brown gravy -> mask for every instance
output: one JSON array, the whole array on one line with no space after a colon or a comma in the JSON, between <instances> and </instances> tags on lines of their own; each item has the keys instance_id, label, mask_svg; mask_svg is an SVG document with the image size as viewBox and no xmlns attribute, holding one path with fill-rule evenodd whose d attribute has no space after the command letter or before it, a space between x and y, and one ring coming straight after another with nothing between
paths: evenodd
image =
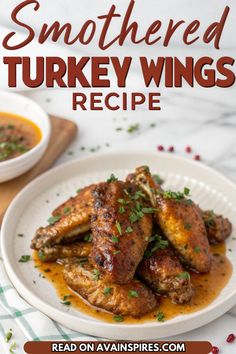
<instances>
[{"instance_id":1,"label":"brown gravy","mask_svg":"<svg viewBox=\"0 0 236 354\"><path fill-rule=\"evenodd\" d=\"M25 153L30 150L34 147L40 142L41 138L41 132L38 126L29 120L23 117L16 115L4 112L0 112L0 162L8 160L19 156Z\"/></svg>"},{"instance_id":2,"label":"brown gravy","mask_svg":"<svg viewBox=\"0 0 236 354\"><path fill-rule=\"evenodd\" d=\"M161 297L160 305L156 310L138 319L126 316L124 320L127 323L141 323L156 320L156 315L158 311L164 312L165 321L175 317L181 314L189 314L200 310L206 307L214 301L228 282L232 274L232 266L226 255L226 248L225 244L211 246L211 250L213 255L212 265L210 273L202 275L191 272L191 277L195 292L191 303L186 305L177 305L172 303L168 297ZM70 306L74 307L90 316L106 322L114 323L113 314L111 314L93 307L87 303L79 296L69 289L63 278L62 269L61 265L54 263L42 263L38 258L36 253L33 254L35 265L45 278L51 282L55 288L59 297L58 301L63 302L63 298L65 295L69 295Z\"/></svg>"}]
</instances>

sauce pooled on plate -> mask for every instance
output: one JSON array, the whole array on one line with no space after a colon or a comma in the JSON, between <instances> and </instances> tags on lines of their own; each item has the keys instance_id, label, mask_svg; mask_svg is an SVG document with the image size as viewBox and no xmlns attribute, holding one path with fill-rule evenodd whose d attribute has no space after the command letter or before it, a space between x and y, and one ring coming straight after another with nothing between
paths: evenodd
<instances>
[{"instance_id":1,"label":"sauce pooled on plate","mask_svg":"<svg viewBox=\"0 0 236 354\"><path fill-rule=\"evenodd\" d=\"M126 315L124 318L125 323L142 323L150 321L156 321L163 322L171 319L179 315L184 315L199 311L207 307L217 298L228 282L232 274L232 265L226 256L226 243L216 245L211 245L212 259L212 266L210 272L206 274L197 274L193 272L190 272L193 286L195 291L193 298L189 304L179 305L173 304L169 297L162 297L160 304L155 310L144 316L139 318L134 318ZM65 306L71 306L90 316L106 322L114 323L114 314L112 314L92 306L89 304L67 286L63 276L63 266L56 263L42 263L35 252L33 258L36 266L43 277L50 281L55 288L58 295L58 301L65 304Z\"/></svg>"}]
</instances>

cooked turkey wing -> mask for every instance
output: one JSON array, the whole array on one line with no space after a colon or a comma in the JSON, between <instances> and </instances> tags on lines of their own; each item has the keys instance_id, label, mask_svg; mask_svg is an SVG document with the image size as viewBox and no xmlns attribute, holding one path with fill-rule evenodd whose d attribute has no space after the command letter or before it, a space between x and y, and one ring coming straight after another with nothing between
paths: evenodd
<instances>
[{"instance_id":1,"label":"cooked turkey wing","mask_svg":"<svg viewBox=\"0 0 236 354\"><path fill-rule=\"evenodd\" d=\"M53 225L49 225L45 227L40 227L36 232L36 234L31 243L31 247L38 250L45 246L50 247L59 244L69 242L73 240L81 239L81 234L89 230L91 226L90 225L91 213L93 201L93 191L96 187L95 185L91 185L81 190L76 197L73 197L53 211L53 216L58 218L59 220L54 223Z\"/></svg>"},{"instance_id":2,"label":"cooked turkey wing","mask_svg":"<svg viewBox=\"0 0 236 354\"><path fill-rule=\"evenodd\" d=\"M81 242L76 242L70 245L60 245L49 247L45 247L41 249L38 251L38 255L41 261L44 262L54 262L60 259L78 257L88 257L90 253L92 248L92 244L91 243Z\"/></svg>"},{"instance_id":3,"label":"cooked turkey wing","mask_svg":"<svg viewBox=\"0 0 236 354\"><path fill-rule=\"evenodd\" d=\"M171 248L172 247L167 247L164 249L158 249L140 263L137 270L137 275L155 292L161 295L168 295L171 299L173 303L181 304L190 302L193 294L193 290L190 278L189 273L184 271L184 269L179 260Z\"/></svg>"},{"instance_id":4,"label":"cooked turkey wing","mask_svg":"<svg viewBox=\"0 0 236 354\"><path fill-rule=\"evenodd\" d=\"M79 239L84 236L82 234L90 230L90 222L85 223L85 219L87 219L87 214L83 212L79 213L80 212L73 212L68 215L62 216L55 224L44 227L40 227L36 232L36 234L31 243L31 248L38 250L45 246L49 247L63 243L64 243Z\"/></svg>"},{"instance_id":5,"label":"cooked turkey wing","mask_svg":"<svg viewBox=\"0 0 236 354\"><path fill-rule=\"evenodd\" d=\"M134 317L137 317L149 312L155 308L157 304L154 294L143 284L139 281L134 279L125 285L121 285L106 281L94 266L88 262L82 264L73 262L72 263L66 264L64 270L64 274L65 280L69 287L79 294L92 305L118 315L130 315Z\"/></svg>"},{"instance_id":6,"label":"cooked turkey wing","mask_svg":"<svg viewBox=\"0 0 236 354\"><path fill-rule=\"evenodd\" d=\"M145 196L135 185L119 181L108 183L102 183L97 186L94 192L94 206L91 221L91 227L93 235L93 249L91 254L91 258L100 272L106 276L109 281L120 283L128 283L133 277L136 269L143 256L152 232L152 216L144 198Z\"/></svg>"},{"instance_id":7,"label":"cooked turkey wing","mask_svg":"<svg viewBox=\"0 0 236 354\"><path fill-rule=\"evenodd\" d=\"M210 243L214 244L223 242L225 239L229 237L232 231L232 225L228 218L223 217L222 215L218 215L216 214L212 211L208 210L209 211L204 211L203 210L202 215L205 225L207 231L207 235Z\"/></svg>"},{"instance_id":8,"label":"cooked turkey wing","mask_svg":"<svg viewBox=\"0 0 236 354\"><path fill-rule=\"evenodd\" d=\"M211 263L210 249L205 227L202 217L200 208L195 203L190 200L185 198L183 194L169 192L165 192L160 188L158 189L152 177L148 168L146 166L137 168L135 173L129 176L128 175L128 180L140 186L149 196L152 203L153 207L157 208L156 217L157 222L161 229L165 237L169 240L172 245L179 253L188 266L199 272L204 273L209 271Z\"/></svg>"}]
</instances>

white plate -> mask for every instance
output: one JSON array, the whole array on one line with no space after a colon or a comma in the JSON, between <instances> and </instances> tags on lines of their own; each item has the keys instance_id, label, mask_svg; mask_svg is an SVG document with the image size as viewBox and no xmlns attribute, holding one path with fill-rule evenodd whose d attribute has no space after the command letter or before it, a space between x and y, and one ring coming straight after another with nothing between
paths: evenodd
<instances>
[{"instance_id":1,"label":"white plate","mask_svg":"<svg viewBox=\"0 0 236 354\"><path fill-rule=\"evenodd\" d=\"M132 324L112 324L100 321L84 314L72 308L67 309L61 304L54 288L47 280L38 277L38 272L31 261L25 264L17 262L22 254L30 254L30 241L36 229L44 224L53 209L59 204L75 193L77 189L89 184L107 179L111 173L123 178L136 167L143 164L149 165L152 171L161 174L166 181L166 186L176 190L182 190L186 185L190 188L193 199L204 209L213 209L217 212L222 213L235 223L236 199L236 186L220 174L201 164L166 154L134 152L135 153L115 153L82 159L58 167L42 175L25 188L12 203L5 216L2 227L1 244L4 261L8 275L21 296L31 304L56 321L71 329L95 336L105 337L113 339L139 340L144 339L156 339L181 333L197 328L215 319L230 309L236 302L236 258L234 252L227 252L228 257L233 265L233 273L229 282L218 297L206 308L192 314L182 315L163 323L151 322L136 325ZM227 242L227 248L235 249L232 237ZM23 233L25 237L17 237L17 233ZM37 283L33 284L33 279L37 279ZM234 224L234 235L236 229Z\"/></svg>"}]
</instances>

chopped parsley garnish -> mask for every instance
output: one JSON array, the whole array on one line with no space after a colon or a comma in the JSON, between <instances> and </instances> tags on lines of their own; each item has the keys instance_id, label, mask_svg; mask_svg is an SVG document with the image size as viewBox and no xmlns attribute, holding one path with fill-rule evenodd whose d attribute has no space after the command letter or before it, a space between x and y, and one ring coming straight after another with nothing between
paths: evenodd
<instances>
[{"instance_id":1,"label":"chopped parsley garnish","mask_svg":"<svg viewBox=\"0 0 236 354\"><path fill-rule=\"evenodd\" d=\"M207 228L211 228L215 227L215 221L213 219L209 219L205 221L205 225Z\"/></svg>"},{"instance_id":2,"label":"chopped parsley garnish","mask_svg":"<svg viewBox=\"0 0 236 354\"><path fill-rule=\"evenodd\" d=\"M162 185L164 182L164 181L158 174L154 174L153 176L152 174L152 177L154 180L158 185Z\"/></svg>"},{"instance_id":3,"label":"chopped parsley garnish","mask_svg":"<svg viewBox=\"0 0 236 354\"><path fill-rule=\"evenodd\" d=\"M20 140L16 138L17 139L15 142L11 141L0 142L0 161L3 161L13 156L14 156L15 152L18 152L22 154L28 151L28 149L20 143ZM10 140L12 140L11 136L10 135L6 135L6 138ZM18 142L19 140L19 144Z\"/></svg>"},{"instance_id":4,"label":"chopped parsley garnish","mask_svg":"<svg viewBox=\"0 0 236 354\"><path fill-rule=\"evenodd\" d=\"M166 199L173 199L177 201L179 201L185 198L185 196L189 196L190 191L189 188L185 187L184 190L184 192L176 192L169 190L168 190L163 193L163 198Z\"/></svg>"},{"instance_id":5,"label":"chopped parsley garnish","mask_svg":"<svg viewBox=\"0 0 236 354\"><path fill-rule=\"evenodd\" d=\"M128 297L131 298L137 297L135 298L139 297L139 295L137 291L131 290L128 292Z\"/></svg>"},{"instance_id":6,"label":"chopped parsley garnish","mask_svg":"<svg viewBox=\"0 0 236 354\"><path fill-rule=\"evenodd\" d=\"M148 207L144 207L138 202L136 202L136 208L134 209L132 209L132 211L129 217L129 221L130 219L131 223L134 223L141 219L144 215L144 214L148 214L153 213L157 210L156 209Z\"/></svg>"},{"instance_id":7,"label":"chopped parsley garnish","mask_svg":"<svg viewBox=\"0 0 236 354\"><path fill-rule=\"evenodd\" d=\"M122 206L118 208L120 209L118 210L120 214L124 214L126 211L124 207Z\"/></svg>"},{"instance_id":8,"label":"chopped parsley garnish","mask_svg":"<svg viewBox=\"0 0 236 354\"><path fill-rule=\"evenodd\" d=\"M114 317L113 315L113 320L117 322L123 322L124 320L123 316L119 315L115 315Z\"/></svg>"},{"instance_id":9,"label":"chopped parsley garnish","mask_svg":"<svg viewBox=\"0 0 236 354\"><path fill-rule=\"evenodd\" d=\"M62 218L61 217L60 215L55 215L57 216L51 216L48 220L49 225L53 225Z\"/></svg>"},{"instance_id":10,"label":"chopped parsley garnish","mask_svg":"<svg viewBox=\"0 0 236 354\"><path fill-rule=\"evenodd\" d=\"M164 322L165 318L165 316L163 312L162 311L158 311L157 315L156 316L157 321L162 322Z\"/></svg>"},{"instance_id":11,"label":"chopped parsley garnish","mask_svg":"<svg viewBox=\"0 0 236 354\"><path fill-rule=\"evenodd\" d=\"M117 179L113 173L112 173L108 179L107 178L107 183L109 183L114 182L118 180L118 177Z\"/></svg>"},{"instance_id":12,"label":"chopped parsley garnish","mask_svg":"<svg viewBox=\"0 0 236 354\"><path fill-rule=\"evenodd\" d=\"M139 220L139 218L135 212L132 212L129 217L129 220L132 222L130 223L134 223Z\"/></svg>"},{"instance_id":13,"label":"chopped parsley garnish","mask_svg":"<svg viewBox=\"0 0 236 354\"><path fill-rule=\"evenodd\" d=\"M184 227L186 230L191 230L192 226L190 223L186 223L185 222Z\"/></svg>"},{"instance_id":14,"label":"chopped parsley garnish","mask_svg":"<svg viewBox=\"0 0 236 354\"><path fill-rule=\"evenodd\" d=\"M192 205L193 203L194 202L190 199L187 199L186 201L187 205Z\"/></svg>"},{"instance_id":15,"label":"chopped parsley garnish","mask_svg":"<svg viewBox=\"0 0 236 354\"><path fill-rule=\"evenodd\" d=\"M29 260L30 262L31 256L29 255L22 255L20 259L19 258L19 262L24 263L28 262Z\"/></svg>"},{"instance_id":16,"label":"chopped parsley garnish","mask_svg":"<svg viewBox=\"0 0 236 354\"><path fill-rule=\"evenodd\" d=\"M44 272L48 273L52 271L51 270L50 268L46 268L45 270L44 268Z\"/></svg>"},{"instance_id":17,"label":"chopped parsley garnish","mask_svg":"<svg viewBox=\"0 0 236 354\"><path fill-rule=\"evenodd\" d=\"M24 237L24 234L20 234L20 233L16 236L20 237Z\"/></svg>"},{"instance_id":18,"label":"chopped parsley garnish","mask_svg":"<svg viewBox=\"0 0 236 354\"><path fill-rule=\"evenodd\" d=\"M71 302L69 301L64 301L60 303L66 306L70 306L71 304Z\"/></svg>"},{"instance_id":19,"label":"chopped parsley garnish","mask_svg":"<svg viewBox=\"0 0 236 354\"><path fill-rule=\"evenodd\" d=\"M138 218L139 221L144 215L143 211L141 210L136 210L136 214Z\"/></svg>"},{"instance_id":20,"label":"chopped parsley garnish","mask_svg":"<svg viewBox=\"0 0 236 354\"><path fill-rule=\"evenodd\" d=\"M82 189L80 188L78 189L77 189L76 193L79 194L80 193Z\"/></svg>"},{"instance_id":21,"label":"chopped parsley garnish","mask_svg":"<svg viewBox=\"0 0 236 354\"><path fill-rule=\"evenodd\" d=\"M63 301L67 301L68 299L69 298L73 296L69 294L70 295L64 295L63 300Z\"/></svg>"},{"instance_id":22,"label":"chopped parsley garnish","mask_svg":"<svg viewBox=\"0 0 236 354\"><path fill-rule=\"evenodd\" d=\"M163 250L169 246L169 244L168 240L164 240L161 235L156 234L150 238L150 242L151 246L146 250L145 254L145 258L150 258L151 256L156 250L161 249Z\"/></svg>"},{"instance_id":23,"label":"chopped parsley garnish","mask_svg":"<svg viewBox=\"0 0 236 354\"><path fill-rule=\"evenodd\" d=\"M119 238L115 236L112 236L111 241L114 243L118 243L119 242Z\"/></svg>"},{"instance_id":24,"label":"chopped parsley garnish","mask_svg":"<svg viewBox=\"0 0 236 354\"><path fill-rule=\"evenodd\" d=\"M140 126L137 122L136 124L130 125L128 129L127 130L128 133L132 133L138 131L140 127Z\"/></svg>"},{"instance_id":25,"label":"chopped parsley garnish","mask_svg":"<svg viewBox=\"0 0 236 354\"><path fill-rule=\"evenodd\" d=\"M154 208L149 207L151 208L149 208L145 207L147 208L142 208L142 212L145 214L150 214L156 212L156 209Z\"/></svg>"},{"instance_id":26,"label":"chopped parsley garnish","mask_svg":"<svg viewBox=\"0 0 236 354\"><path fill-rule=\"evenodd\" d=\"M177 277L183 279L190 279L190 274L189 273L185 271L185 272L180 273Z\"/></svg>"},{"instance_id":27,"label":"chopped parsley garnish","mask_svg":"<svg viewBox=\"0 0 236 354\"><path fill-rule=\"evenodd\" d=\"M116 223L116 227L120 235L122 235L122 230L121 225L117 220Z\"/></svg>"},{"instance_id":28,"label":"chopped parsley garnish","mask_svg":"<svg viewBox=\"0 0 236 354\"><path fill-rule=\"evenodd\" d=\"M194 249L195 254L196 253L200 253L201 251L201 250L200 246L196 246Z\"/></svg>"},{"instance_id":29,"label":"chopped parsley garnish","mask_svg":"<svg viewBox=\"0 0 236 354\"><path fill-rule=\"evenodd\" d=\"M79 258L79 263L82 268L83 266L87 261L88 263L88 258L86 257L81 257L83 258Z\"/></svg>"},{"instance_id":30,"label":"chopped parsley garnish","mask_svg":"<svg viewBox=\"0 0 236 354\"><path fill-rule=\"evenodd\" d=\"M71 208L67 207L66 207L63 209L63 212L66 216L69 212L70 214Z\"/></svg>"},{"instance_id":31,"label":"chopped parsley garnish","mask_svg":"<svg viewBox=\"0 0 236 354\"><path fill-rule=\"evenodd\" d=\"M100 274L99 270L95 269L94 268L93 273L94 275L93 280L97 280L95 281L99 280L100 276Z\"/></svg>"},{"instance_id":32,"label":"chopped parsley garnish","mask_svg":"<svg viewBox=\"0 0 236 354\"><path fill-rule=\"evenodd\" d=\"M124 200L126 199L120 198L118 199L118 203L119 203L123 205L127 205L131 202Z\"/></svg>"},{"instance_id":33,"label":"chopped parsley garnish","mask_svg":"<svg viewBox=\"0 0 236 354\"><path fill-rule=\"evenodd\" d=\"M5 342L8 343L12 337L13 333L12 334L12 329L11 329L6 333L5 338Z\"/></svg>"},{"instance_id":34,"label":"chopped parsley garnish","mask_svg":"<svg viewBox=\"0 0 236 354\"><path fill-rule=\"evenodd\" d=\"M204 219L205 225L206 227L211 228L215 227L215 216L214 211L209 211L204 215L206 215Z\"/></svg>"},{"instance_id":35,"label":"chopped parsley garnish","mask_svg":"<svg viewBox=\"0 0 236 354\"><path fill-rule=\"evenodd\" d=\"M150 173L150 169L149 166L145 165L141 167L146 173Z\"/></svg>"},{"instance_id":36,"label":"chopped parsley garnish","mask_svg":"<svg viewBox=\"0 0 236 354\"><path fill-rule=\"evenodd\" d=\"M114 251L113 252L114 255L121 253L121 251L120 250L116 250Z\"/></svg>"},{"instance_id":37,"label":"chopped parsley garnish","mask_svg":"<svg viewBox=\"0 0 236 354\"><path fill-rule=\"evenodd\" d=\"M16 342L13 342L10 347L9 350L10 353L13 354L15 353L16 347Z\"/></svg>"},{"instance_id":38,"label":"chopped parsley garnish","mask_svg":"<svg viewBox=\"0 0 236 354\"><path fill-rule=\"evenodd\" d=\"M132 199L137 200L141 197L142 198L146 198L146 195L141 191L136 191L134 195L133 197L132 195Z\"/></svg>"},{"instance_id":39,"label":"chopped parsley garnish","mask_svg":"<svg viewBox=\"0 0 236 354\"><path fill-rule=\"evenodd\" d=\"M190 189L186 187L184 189L184 195L187 196L190 194Z\"/></svg>"},{"instance_id":40,"label":"chopped parsley garnish","mask_svg":"<svg viewBox=\"0 0 236 354\"><path fill-rule=\"evenodd\" d=\"M46 257L45 258L45 254L43 250L39 250L38 252L38 256L40 259L40 260L44 261Z\"/></svg>"},{"instance_id":41,"label":"chopped parsley garnish","mask_svg":"<svg viewBox=\"0 0 236 354\"><path fill-rule=\"evenodd\" d=\"M133 228L129 226L128 226L125 231L127 233L131 233L133 230Z\"/></svg>"},{"instance_id":42,"label":"chopped parsley garnish","mask_svg":"<svg viewBox=\"0 0 236 354\"><path fill-rule=\"evenodd\" d=\"M111 294L112 288L111 287L108 287L104 288L103 294L107 296L107 295Z\"/></svg>"},{"instance_id":43,"label":"chopped parsley garnish","mask_svg":"<svg viewBox=\"0 0 236 354\"><path fill-rule=\"evenodd\" d=\"M86 235L85 235L83 239L84 241L89 243L92 242L93 238L92 234L90 233Z\"/></svg>"}]
</instances>

